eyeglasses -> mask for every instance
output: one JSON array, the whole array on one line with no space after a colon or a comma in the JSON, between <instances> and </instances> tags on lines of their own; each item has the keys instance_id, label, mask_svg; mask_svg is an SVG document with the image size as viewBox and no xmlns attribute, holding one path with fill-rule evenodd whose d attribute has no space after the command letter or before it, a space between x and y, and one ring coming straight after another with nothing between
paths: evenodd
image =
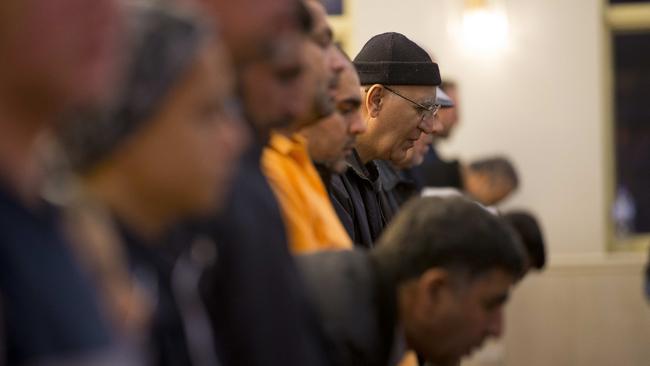
<instances>
[{"instance_id":1,"label":"eyeglasses","mask_svg":"<svg viewBox=\"0 0 650 366\"><path fill-rule=\"evenodd\" d=\"M441 107L440 103L426 106L415 101L397 92L389 87L384 85L383 87L390 92L398 96L414 105L416 109L421 116L421 121L431 118L437 115L437 113Z\"/></svg>"}]
</instances>

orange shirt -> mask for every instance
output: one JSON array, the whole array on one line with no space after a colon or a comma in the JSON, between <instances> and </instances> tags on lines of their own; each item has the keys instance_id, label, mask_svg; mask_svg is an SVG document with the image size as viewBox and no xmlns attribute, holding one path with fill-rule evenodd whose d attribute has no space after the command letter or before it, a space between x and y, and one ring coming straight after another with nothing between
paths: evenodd
<instances>
[{"instance_id":1,"label":"orange shirt","mask_svg":"<svg viewBox=\"0 0 650 366\"><path fill-rule=\"evenodd\" d=\"M404 356L400 362L398 366L418 366L418 362L416 354L412 351L407 351Z\"/></svg>"},{"instance_id":2,"label":"orange shirt","mask_svg":"<svg viewBox=\"0 0 650 366\"><path fill-rule=\"evenodd\" d=\"M290 138L277 133L272 133L269 144L264 150L262 157L262 168L280 204L288 234L290 249L295 253L303 253L320 250L343 249L352 249L352 241L340 221L333 207L326 189L308 154L305 138L295 134Z\"/></svg>"}]
</instances>

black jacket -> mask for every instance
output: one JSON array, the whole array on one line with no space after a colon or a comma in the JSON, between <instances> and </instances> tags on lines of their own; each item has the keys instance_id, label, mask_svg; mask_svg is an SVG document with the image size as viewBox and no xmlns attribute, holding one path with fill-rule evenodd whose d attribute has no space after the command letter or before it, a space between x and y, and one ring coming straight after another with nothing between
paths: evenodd
<instances>
[{"instance_id":1,"label":"black jacket","mask_svg":"<svg viewBox=\"0 0 650 366\"><path fill-rule=\"evenodd\" d=\"M463 184L461 172L461 166L459 160L444 160L440 158L434 146L433 146L426 155L422 164L409 170L411 176L421 189L425 187L452 187L463 191Z\"/></svg>"},{"instance_id":2,"label":"black jacket","mask_svg":"<svg viewBox=\"0 0 650 366\"><path fill-rule=\"evenodd\" d=\"M74 362L78 357L106 351L114 345L110 327L101 308L100 300L91 280L76 258L65 232L60 210L44 202L36 209L27 209L0 180L0 342L0 364L37 364L41 363L64 364ZM87 359L88 363L102 361Z\"/></svg>"},{"instance_id":3,"label":"black jacket","mask_svg":"<svg viewBox=\"0 0 650 366\"><path fill-rule=\"evenodd\" d=\"M220 358L225 366L234 365L258 366L263 365L322 365L325 359L310 308L308 308L304 289L293 258L289 253L284 224L274 195L260 168L262 145L258 144L251 149L240 164L240 171L235 181L222 217L209 225L217 247L217 264L205 274L202 283L202 291L214 328Z\"/></svg>"},{"instance_id":4,"label":"black jacket","mask_svg":"<svg viewBox=\"0 0 650 366\"><path fill-rule=\"evenodd\" d=\"M414 175L412 169L404 169L402 170L395 167L388 161L381 160L376 162L379 169L379 178L382 183L382 187L390 196L394 198L397 203L400 207L411 198L418 195L422 188L419 182Z\"/></svg>"},{"instance_id":5,"label":"black jacket","mask_svg":"<svg viewBox=\"0 0 650 366\"><path fill-rule=\"evenodd\" d=\"M311 300L317 309L327 342L328 350L334 365L341 366L377 366L396 365L400 360L404 350L401 336L396 337L396 300L395 286L381 272L377 264L363 248L350 251L335 251L299 256L298 261L301 272L306 283Z\"/></svg>"},{"instance_id":6,"label":"black jacket","mask_svg":"<svg viewBox=\"0 0 650 366\"><path fill-rule=\"evenodd\" d=\"M335 201L334 205L340 205L344 210L344 214L340 215L341 220L348 231L354 243L363 247L371 248L398 209L397 201L391 193L384 190L379 177L379 173L376 163L372 161L364 165L355 150L348 160L349 169L345 174L332 176L332 195Z\"/></svg>"}]
</instances>

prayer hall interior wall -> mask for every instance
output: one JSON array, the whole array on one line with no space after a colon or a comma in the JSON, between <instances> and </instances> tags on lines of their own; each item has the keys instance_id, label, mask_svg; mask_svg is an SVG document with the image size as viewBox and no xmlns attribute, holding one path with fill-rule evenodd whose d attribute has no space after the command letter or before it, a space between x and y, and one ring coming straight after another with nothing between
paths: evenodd
<instances>
[{"instance_id":1,"label":"prayer hall interior wall","mask_svg":"<svg viewBox=\"0 0 650 366\"><path fill-rule=\"evenodd\" d=\"M461 98L461 124L449 143L442 145L441 150L446 157L456 156L466 160L484 155L502 153L513 159L522 177L522 187L502 208L520 207L533 209L542 220L551 257L550 266L546 273L529 277L515 291L507 311L507 330L503 342L471 365L504 365L607 366L611 365L644 366L650 363L650 306L642 297L641 270L645 252L615 253L608 249L611 245L608 218L612 171L610 86L611 68L602 0L504 0L510 30L504 48L478 51L467 49L461 39L462 0L350 0L348 16L351 24L347 45L352 57L372 35L387 31L401 32L429 49L440 64L442 75L458 81Z\"/></svg>"}]
</instances>

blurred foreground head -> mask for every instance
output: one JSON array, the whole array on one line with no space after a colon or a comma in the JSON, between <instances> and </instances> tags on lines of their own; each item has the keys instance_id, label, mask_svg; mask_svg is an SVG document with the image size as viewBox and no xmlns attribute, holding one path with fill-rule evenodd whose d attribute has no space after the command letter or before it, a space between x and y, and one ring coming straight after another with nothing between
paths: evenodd
<instances>
[{"instance_id":1,"label":"blurred foreground head","mask_svg":"<svg viewBox=\"0 0 650 366\"><path fill-rule=\"evenodd\" d=\"M309 103L313 97L312 92L308 92L303 76L306 65L306 56L304 52L304 48L308 41L308 34L313 24L311 17L303 5L299 2L301 19L300 28L293 32L286 33L276 41L268 57L247 64L238 74L239 80L240 93L246 117L263 143L266 140L271 129L288 127L293 120L307 113Z\"/></svg>"},{"instance_id":2,"label":"blurred foreground head","mask_svg":"<svg viewBox=\"0 0 650 366\"><path fill-rule=\"evenodd\" d=\"M296 32L300 26L299 0L196 0L205 7L208 13L217 23L226 45L231 52L235 66L239 68L247 65L252 62L257 62L267 60L276 52L284 37Z\"/></svg>"},{"instance_id":3,"label":"blurred foreground head","mask_svg":"<svg viewBox=\"0 0 650 366\"><path fill-rule=\"evenodd\" d=\"M102 109L94 109L80 115L66 127L62 134L63 142L74 167L81 172L91 189L112 206L116 212L149 220L148 226L154 228L186 216L210 212L222 202L236 168L236 162L246 142L246 133L232 101L233 82L229 56L220 39L195 17L170 8L135 6L128 9L134 29L131 38L135 40L132 46L124 85L115 104Z\"/></svg>"},{"instance_id":4,"label":"blurred foreground head","mask_svg":"<svg viewBox=\"0 0 650 366\"><path fill-rule=\"evenodd\" d=\"M345 61L343 56L334 45L331 27L327 23L325 11L320 3L313 1L300 2L298 7L299 23L299 32L285 33L276 42L267 59L250 63L240 73L240 87L247 116L263 140L271 129L288 129L294 132L334 112L333 94Z\"/></svg>"},{"instance_id":5,"label":"blurred foreground head","mask_svg":"<svg viewBox=\"0 0 650 366\"><path fill-rule=\"evenodd\" d=\"M524 269L524 252L517 237L506 223L475 203L462 197L426 197L409 201L387 228L378 245L372 252L380 268L396 284L398 319L403 328L408 346L428 361L442 365L452 364L479 347L487 337L499 337L503 329L503 307L508 298L510 289L520 277Z\"/></svg>"},{"instance_id":6,"label":"blurred foreground head","mask_svg":"<svg viewBox=\"0 0 650 366\"><path fill-rule=\"evenodd\" d=\"M26 109L35 114L55 113L66 107L98 102L112 90L110 84L114 80L116 62L119 58L121 29L120 14L117 0L2 0L0 4L0 76L0 108Z\"/></svg>"}]
</instances>

